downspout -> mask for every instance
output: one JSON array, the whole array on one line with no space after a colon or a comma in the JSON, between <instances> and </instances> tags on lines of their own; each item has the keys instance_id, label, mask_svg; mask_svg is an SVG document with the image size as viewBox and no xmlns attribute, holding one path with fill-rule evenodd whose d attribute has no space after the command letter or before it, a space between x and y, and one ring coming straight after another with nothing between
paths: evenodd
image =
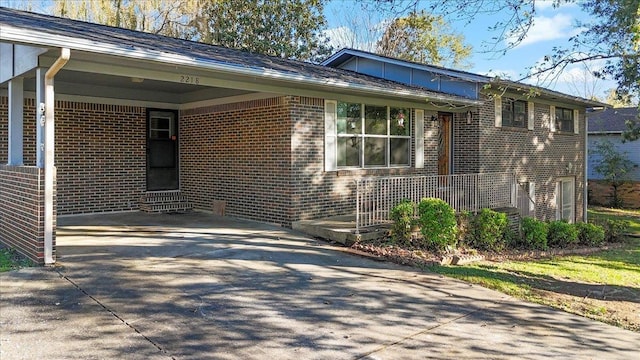
<instances>
[{"instance_id":1,"label":"downspout","mask_svg":"<svg viewBox=\"0 0 640 360\"><path fill-rule=\"evenodd\" d=\"M588 143L587 145L588 138L588 128L587 111L585 111L584 144L584 164L583 169L584 167L583 192L583 222L588 223L588 212L587 214L588 206Z\"/></svg>"},{"instance_id":2,"label":"downspout","mask_svg":"<svg viewBox=\"0 0 640 360\"><path fill-rule=\"evenodd\" d=\"M44 130L45 134L44 145L45 154L44 174L45 178L44 183L44 255L45 265L52 265L55 261L53 258L53 237L54 233L53 228L53 209L54 175L55 170L54 165L55 151L55 124L54 109L55 105L54 98L55 94L54 87L54 77L70 58L70 50L62 47L60 56L46 72L44 81L45 85L45 123Z\"/></svg>"}]
</instances>

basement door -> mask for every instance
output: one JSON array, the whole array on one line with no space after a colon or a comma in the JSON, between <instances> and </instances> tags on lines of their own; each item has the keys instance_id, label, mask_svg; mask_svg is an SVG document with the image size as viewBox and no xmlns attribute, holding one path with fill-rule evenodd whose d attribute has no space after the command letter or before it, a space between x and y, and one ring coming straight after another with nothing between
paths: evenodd
<instances>
[{"instance_id":1,"label":"basement door","mask_svg":"<svg viewBox=\"0 0 640 360\"><path fill-rule=\"evenodd\" d=\"M146 174L147 191L174 190L178 190L178 154L177 123L178 119L177 112L166 110L147 110L147 129Z\"/></svg>"}]
</instances>

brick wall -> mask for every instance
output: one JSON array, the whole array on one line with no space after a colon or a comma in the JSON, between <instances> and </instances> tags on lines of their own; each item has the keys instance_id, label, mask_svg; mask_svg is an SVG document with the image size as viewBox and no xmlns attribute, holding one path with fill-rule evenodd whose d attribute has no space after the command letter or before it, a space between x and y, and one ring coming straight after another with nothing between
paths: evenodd
<instances>
[{"instance_id":1,"label":"brick wall","mask_svg":"<svg viewBox=\"0 0 640 360\"><path fill-rule=\"evenodd\" d=\"M35 166L36 156L35 152L36 146L35 140L36 138L36 124L35 103L34 99L25 99L23 111L23 155L24 165L31 166ZM8 161L8 97L4 96L0 96L0 164L6 164Z\"/></svg>"},{"instance_id":2,"label":"brick wall","mask_svg":"<svg viewBox=\"0 0 640 360\"><path fill-rule=\"evenodd\" d=\"M515 171L519 181L535 181L536 218L545 220L556 219L556 183L560 177L571 177L575 179L575 212L577 220L581 220L583 216L584 159L584 128L585 114L583 110L579 114L579 134L550 132L549 123L550 105L535 103L535 117L534 130L495 127L494 103L489 99L479 110L480 129L478 143L478 156L479 172L510 171Z\"/></svg>"},{"instance_id":3,"label":"brick wall","mask_svg":"<svg viewBox=\"0 0 640 360\"><path fill-rule=\"evenodd\" d=\"M146 191L146 137L146 111L141 107L80 103L64 101L56 101L56 165L58 169L57 189L59 194L58 214L74 214L98 212L119 211L137 209L140 196Z\"/></svg>"},{"instance_id":4,"label":"brick wall","mask_svg":"<svg viewBox=\"0 0 640 360\"><path fill-rule=\"evenodd\" d=\"M32 167L0 165L0 203L4 204L0 208L0 241L14 248L38 264L44 264L44 173L43 169ZM56 214L54 205L54 250L55 248L55 218Z\"/></svg>"},{"instance_id":5,"label":"brick wall","mask_svg":"<svg viewBox=\"0 0 640 360\"><path fill-rule=\"evenodd\" d=\"M613 188L608 181L600 180L594 180L590 179L588 182L588 189L589 203L595 205L610 206L613 192ZM627 181L618 187L618 196L622 203L622 208L636 209L640 209L640 181Z\"/></svg>"},{"instance_id":6,"label":"brick wall","mask_svg":"<svg viewBox=\"0 0 640 360\"><path fill-rule=\"evenodd\" d=\"M292 216L291 201L291 122L289 105L286 98L272 98L186 110L181 111L179 126L180 145L181 189L196 208L211 210L213 201L217 200L226 201L226 214L230 215L276 223L290 225Z\"/></svg>"}]
</instances>

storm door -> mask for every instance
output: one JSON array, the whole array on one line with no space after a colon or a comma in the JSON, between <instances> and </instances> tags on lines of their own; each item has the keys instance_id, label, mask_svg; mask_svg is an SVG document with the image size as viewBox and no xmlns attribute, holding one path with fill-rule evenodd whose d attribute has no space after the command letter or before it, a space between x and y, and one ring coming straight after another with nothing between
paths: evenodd
<instances>
[{"instance_id":1,"label":"storm door","mask_svg":"<svg viewBox=\"0 0 640 360\"><path fill-rule=\"evenodd\" d=\"M174 190L178 189L178 162L177 113L173 111L157 110L149 110L147 113L147 152L146 156L147 174L147 191Z\"/></svg>"},{"instance_id":2,"label":"storm door","mask_svg":"<svg viewBox=\"0 0 640 360\"><path fill-rule=\"evenodd\" d=\"M450 175L451 171L451 153L452 121L452 114L448 113L439 113L438 116L439 129L438 144L438 175Z\"/></svg>"}]
</instances>

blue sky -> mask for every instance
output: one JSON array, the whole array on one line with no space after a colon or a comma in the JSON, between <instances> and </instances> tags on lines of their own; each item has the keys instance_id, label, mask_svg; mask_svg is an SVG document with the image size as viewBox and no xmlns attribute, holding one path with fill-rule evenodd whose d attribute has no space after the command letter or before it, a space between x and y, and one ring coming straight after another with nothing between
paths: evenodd
<instances>
[{"instance_id":1,"label":"blue sky","mask_svg":"<svg viewBox=\"0 0 640 360\"><path fill-rule=\"evenodd\" d=\"M515 80L523 78L528 73L528 67L533 66L546 55L550 55L555 46L569 46L568 39L579 31L575 26L577 21L589 21L588 17L577 4L565 4L558 8L554 8L551 1L538 1L536 3L536 13L533 26L524 41L506 53L486 51L491 47L491 39L498 34L487 29L494 24L501 14L478 14L469 24L465 21L451 21L452 27L458 32L463 34L467 43L471 44L474 50L470 61L473 66L468 71L482 74L497 75ZM524 80L524 82L583 97L593 94L604 98L608 89L615 88L615 82L594 79L584 65L576 65L567 68L564 72L550 78L536 78ZM357 3L347 0L333 0L325 10L329 26L329 34L340 33L339 26L349 22L352 13L357 12ZM374 14L368 14L372 23L385 20ZM589 63L589 70L598 69L598 63ZM427 6L431 1L420 1L421 5ZM504 46L501 42L497 47Z\"/></svg>"}]
</instances>

